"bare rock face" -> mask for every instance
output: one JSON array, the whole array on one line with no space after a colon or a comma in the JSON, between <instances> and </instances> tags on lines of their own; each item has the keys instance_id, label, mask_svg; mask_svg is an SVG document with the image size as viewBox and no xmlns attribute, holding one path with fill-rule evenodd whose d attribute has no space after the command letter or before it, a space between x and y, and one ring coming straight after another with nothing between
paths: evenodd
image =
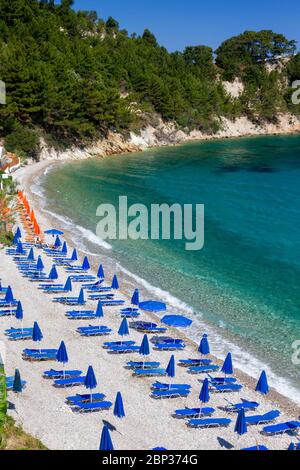
<instances>
[{"instance_id":1,"label":"bare rock face","mask_svg":"<svg viewBox=\"0 0 300 470\"><path fill-rule=\"evenodd\" d=\"M107 138L98 141L84 148L74 147L61 151L47 145L45 141L41 138L40 145L40 152L39 156L40 160L64 160L71 159L75 160L93 158L102 158L109 155L129 153L130 152L136 152L153 147L176 145L185 142L196 140L208 140L226 138L233 138L247 136L285 134L300 133L300 119L293 115L287 113L278 115L273 123L267 122L255 123L251 121L246 117L240 117L234 120L230 120L226 118L220 118L220 130L214 134L208 135L199 130L195 130L191 131L179 129L175 122L170 122L167 123L156 116L155 122L150 123L146 125L137 133L131 132L130 137L127 139L119 133L109 132Z\"/></svg>"},{"instance_id":2,"label":"bare rock face","mask_svg":"<svg viewBox=\"0 0 300 470\"><path fill-rule=\"evenodd\" d=\"M47 145L47 144L42 138L40 141L40 149L39 160L67 160L71 159L76 160L100 157L104 157L110 155L140 151L140 147L127 140L120 134L110 132L106 138L98 141L84 148L74 147L61 151Z\"/></svg>"}]
</instances>

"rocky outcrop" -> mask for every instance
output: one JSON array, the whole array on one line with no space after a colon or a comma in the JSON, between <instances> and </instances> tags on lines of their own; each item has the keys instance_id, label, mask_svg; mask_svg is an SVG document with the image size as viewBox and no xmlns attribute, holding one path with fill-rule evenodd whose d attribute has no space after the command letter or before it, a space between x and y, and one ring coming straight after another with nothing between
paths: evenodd
<instances>
[{"instance_id":1,"label":"rocky outcrop","mask_svg":"<svg viewBox=\"0 0 300 470\"><path fill-rule=\"evenodd\" d=\"M179 129L177 125L173 122L166 123L160 118L156 116L155 123L147 125L137 133L131 132L130 137L127 139L117 133L110 132L106 138L98 141L84 148L73 147L63 151L57 150L47 145L45 141L41 139L40 146L41 150L39 156L40 160L63 160L72 159L76 160L89 158L104 157L110 155L141 151L153 147L177 145L178 144L190 141L219 139L224 138L232 138L248 136L284 134L291 134L300 132L300 119L290 114L279 114L275 122L254 123L246 117L242 117L238 118L233 121L226 118L220 118L220 130L215 134L209 135L197 130L191 131Z\"/></svg>"}]
</instances>

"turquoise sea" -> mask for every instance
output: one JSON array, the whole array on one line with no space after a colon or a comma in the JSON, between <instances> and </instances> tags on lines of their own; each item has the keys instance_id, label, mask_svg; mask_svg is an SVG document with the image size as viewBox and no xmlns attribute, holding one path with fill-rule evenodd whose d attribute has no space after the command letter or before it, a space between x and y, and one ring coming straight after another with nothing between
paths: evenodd
<instances>
[{"instance_id":1,"label":"turquoise sea","mask_svg":"<svg viewBox=\"0 0 300 470\"><path fill-rule=\"evenodd\" d=\"M236 347L238 360L243 370L256 374L262 365L270 372L272 384L283 390L288 387L290 396L300 391L300 366L292 363L292 343L300 337L300 136L279 136L196 143L115 157L71 163L55 168L47 174L42 185L51 212L67 217L80 229L78 236L92 246L94 252L111 256L132 273L180 300L192 308L199 321L211 331L215 331L218 341L227 340L232 348ZM96 209L100 203L114 203L117 207L119 195L128 195L128 203L142 203L148 206L153 203L205 204L205 245L202 251L185 251L183 241L108 241L113 248L108 252L93 236L97 224Z\"/></svg>"}]
</instances>

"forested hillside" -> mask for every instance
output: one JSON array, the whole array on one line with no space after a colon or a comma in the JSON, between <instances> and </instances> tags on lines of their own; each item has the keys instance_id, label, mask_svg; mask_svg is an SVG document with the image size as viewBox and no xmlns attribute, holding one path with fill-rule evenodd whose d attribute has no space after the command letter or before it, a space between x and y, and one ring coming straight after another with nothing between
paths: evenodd
<instances>
[{"instance_id":1,"label":"forested hillside","mask_svg":"<svg viewBox=\"0 0 300 470\"><path fill-rule=\"evenodd\" d=\"M139 129L152 113L159 113L163 119L175 121L181 128L198 129L211 134L219 128L219 116L233 118L244 115L254 120L275 120L277 112L297 111L290 98L292 80L300 79L300 56L295 54L296 48L295 42L271 31L247 32L226 41L215 52L208 46L187 47L183 52L169 53L165 48L160 46L152 33L146 29L142 36L130 35L112 18L104 21L94 12L84 11L74 12L72 0L62 0L60 5L56 5L53 0L0 0L0 79L6 83L7 93L7 105L0 105L0 137L4 139L6 148L24 155L34 154L41 134L50 142L64 145L85 143L113 130L125 133L132 129ZM235 99L226 94L222 81L233 81L237 76L244 84L243 93ZM283 66L277 66L279 58Z\"/></svg>"}]
</instances>

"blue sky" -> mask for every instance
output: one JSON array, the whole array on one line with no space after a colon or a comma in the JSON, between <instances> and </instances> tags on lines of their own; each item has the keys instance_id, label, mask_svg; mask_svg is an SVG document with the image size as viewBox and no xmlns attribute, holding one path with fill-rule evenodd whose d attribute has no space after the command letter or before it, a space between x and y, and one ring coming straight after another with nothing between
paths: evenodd
<instances>
[{"instance_id":1,"label":"blue sky","mask_svg":"<svg viewBox=\"0 0 300 470\"><path fill-rule=\"evenodd\" d=\"M75 0L75 7L84 10L92 9L97 11L101 17L105 19L110 15L117 19L120 23L121 27L127 29L129 33L136 32L140 34L147 27L155 34L160 44L171 50L181 50L187 45L205 44L216 48L223 40L246 30L272 29L277 32L283 33L289 38L299 41L298 48L300 48L300 2L295 0L286 1L278 0L250 0L246 2L242 0L213 0L209 1L191 0Z\"/></svg>"}]
</instances>

